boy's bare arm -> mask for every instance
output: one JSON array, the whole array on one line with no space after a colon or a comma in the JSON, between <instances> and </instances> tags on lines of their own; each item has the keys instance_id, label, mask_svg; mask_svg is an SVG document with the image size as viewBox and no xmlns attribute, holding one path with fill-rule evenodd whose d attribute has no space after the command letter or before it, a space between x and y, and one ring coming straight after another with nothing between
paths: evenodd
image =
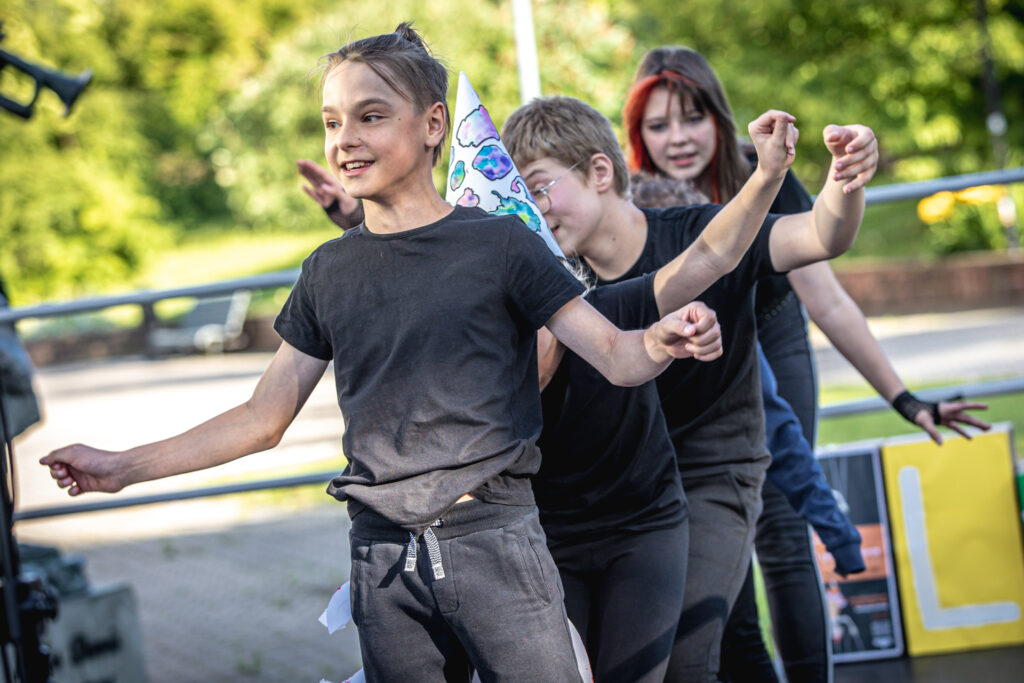
<instances>
[{"instance_id":1,"label":"boy's bare arm","mask_svg":"<svg viewBox=\"0 0 1024 683\"><path fill-rule=\"evenodd\" d=\"M721 277L735 268L758 233L795 157L795 148L799 134L793 123L795 119L785 112L770 110L748 125L748 131L757 151L758 166L736 196L718 212L694 243L675 259L659 269L654 280L654 289L660 313L664 315L685 305Z\"/></svg>"},{"instance_id":2,"label":"boy's bare arm","mask_svg":"<svg viewBox=\"0 0 1024 683\"><path fill-rule=\"evenodd\" d=\"M212 467L275 446L309 396L327 366L327 362L304 354L286 343L282 344L248 401L202 424L174 437L120 452L105 451L78 444L55 450L40 460L41 464L48 466L52 477L73 496L89 491L115 492L130 484Z\"/></svg>"},{"instance_id":3,"label":"boy's bare arm","mask_svg":"<svg viewBox=\"0 0 1024 683\"><path fill-rule=\"evenodd\" d=\"M666 316L646 330L621 331L581 297L577 297L566 304L547 321L546 326L557 339L592 365L612 383L621 386L633 386L641 384L657 376L676 358L695 357L699 360L711 360L721 355L721 333L714 312L701 302L694 302Z\"/></svg>"},{"instance_id":4,"label":"boy's bare arm","mask_svg":"<svg viewBox=\"0 0 1024 683\"><path fill-rule=\"evenodd\" d=\"M770 240L772 263L777 270L786 271L840 255L852 245L862 219L865 205L863 188L877 170L878 158L877 142L871 129L860 125L837 126L831 125L824 129L824 140L833 157L828 179L818 196L811 211L781 217L775 223Z\"/></svg>"}]
</instances>

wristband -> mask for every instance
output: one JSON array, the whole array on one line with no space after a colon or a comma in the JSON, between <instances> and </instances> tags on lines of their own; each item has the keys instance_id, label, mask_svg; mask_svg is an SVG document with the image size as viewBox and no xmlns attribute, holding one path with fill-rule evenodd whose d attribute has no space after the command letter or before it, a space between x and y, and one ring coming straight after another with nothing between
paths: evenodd
<instances>
[{"instance_id":1,"label":"wristband","mask_svg":"<svg viewBox=\"0 0 1024 683\"><path fill-rule=\"evenodd\" d=\"M361 223L364 217L362 204L358 203L353 211L347 214L343 213L338 199L336 196L329 205L323 208L325 212L331 220L343 230L351 228Z\"/></svg>"},{"instance_id":2,"label":"wristband","mask_svg":"<svg viewBox=\"0 0 1024 683\"><path fill-rule=\"evenodd\" d=\"M910 423L916 425L915 417L922 409L928 411L932 417L935 425L941 424L941 416L938 403L922 401L915 396L909 391L905 390L893 399L892 404L893 408Z\"/></svg>"},{"instance_id":3,"label":"wristband","mask_svg":"<svg viewBox=\"0 0 1024 683\"><path fill-rule=\"evenodd\" d=\"M340 204L339 200L335 197L329 205L323 208L324 210L329 216L335 213L341 214L340 208Z\"/></svg>"}]
</instances>

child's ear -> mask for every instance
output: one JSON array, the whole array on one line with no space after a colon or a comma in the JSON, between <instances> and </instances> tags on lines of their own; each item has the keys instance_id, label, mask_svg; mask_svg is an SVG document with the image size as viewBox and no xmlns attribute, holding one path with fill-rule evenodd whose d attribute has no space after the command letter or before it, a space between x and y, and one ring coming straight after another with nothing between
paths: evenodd
<instances>
[{"instance_id":1,"label":"child's ear","mask_svg":"<svg viewBox=\"0 0 1024 683\"><path fill-rule=\"evenodd\" d=\"M607 155L598 152L593 154L590 159L590 168L588 172L588 183L592 186L599 192L614 191L615 184L614 167L610 159Z\"/></svg>"},{"instance_id":2,"label":"child's ear","mask_svg":"<svg viewBox=\"0 0 1024 683\"><path fill-rule=\"evenodd\" d=\"M446 111L444 103L436 102L427 109L426 120L427 145L431 147L436 147L440 145L444 138L446 125L445 116Z\"/></svg>"}]
</instances>

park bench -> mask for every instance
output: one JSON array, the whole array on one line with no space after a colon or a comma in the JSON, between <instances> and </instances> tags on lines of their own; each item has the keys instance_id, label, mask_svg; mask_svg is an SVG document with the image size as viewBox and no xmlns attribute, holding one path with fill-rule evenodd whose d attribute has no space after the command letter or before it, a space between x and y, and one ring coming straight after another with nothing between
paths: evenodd
<instances>
[{"instance_id":1,"label":"park bench","mask_svg":"<svg viewBox=\"0 0 1024 683\"><path fill-rule=\"evenodd\" d=\"M150 353L189 352L214 353L238 348L244 344L243 326L251 297L249 290L237 290L229 296L203 299L199 299L196 304L176 326L153 327L148 334L147 342Z\"/></svg>"}]
</instances>

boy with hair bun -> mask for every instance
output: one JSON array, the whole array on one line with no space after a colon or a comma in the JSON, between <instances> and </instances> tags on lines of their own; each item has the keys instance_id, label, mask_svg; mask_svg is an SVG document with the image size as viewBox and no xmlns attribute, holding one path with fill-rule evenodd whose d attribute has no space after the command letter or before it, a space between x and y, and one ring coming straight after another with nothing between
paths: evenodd
<instances>
[{"instance_id":1,"label":"boy with hair bun","mask_svg":"<svg viewBox=\"0 0 1024 683\"><path fill-rule=\"evenodd\" d=\"M329 493L350 504L352 612L358 628L367 681L468 681L472 667L483 681L569 681L578 678L557 574L541 530L529 478L539 467L540 410L535 331L545 325L560 341L619 385L644 384L676 358L691 356L694 340L707 331L707 307L691 304L638 331L619 331L580 297L582 286L516 216L492 217L478 209L450 206L438 195L430 173L448 132L447 73L408 23L391 33L355 41L326 56L322 85L326 159L348 195L363 202L364 222L318 248L304 263L298 280L274 326L285 340L248 401L180 435L121 452L103 451L79 444L58 449L40 460L72 497L90 491L115 492L132 483L210 467L275 446L332 360L339 401L346 425L343 443L349 466L330 484Z\"/></svg>"}]
</instances>

